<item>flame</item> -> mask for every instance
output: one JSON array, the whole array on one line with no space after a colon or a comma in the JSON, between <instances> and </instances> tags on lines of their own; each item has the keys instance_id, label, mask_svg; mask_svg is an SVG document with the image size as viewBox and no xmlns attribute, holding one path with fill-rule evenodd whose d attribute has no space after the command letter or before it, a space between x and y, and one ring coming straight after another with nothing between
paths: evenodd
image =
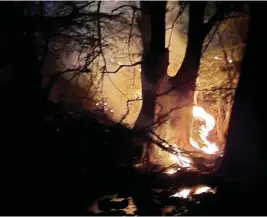
<instances>
[{"instance_id":1,"label":"flame","mask_svg":"<svg viewBox=\"0 0 267 217\"><path fill-rule=\"evenodd\" d=\"M200 147L200 146L197 141L190 137L190 143L194 148L198 149L207 154L215 154L219 150L215 143L212 143L208 141L207 136L208 136L210 131L214 128L215 124L215 119L202 108L202 107L198 106L194 106L193 109L192 114L193 112L193 118L196 119L201 120L205 122L205 124L201 125L199 130L200 134L201 135L199 135L202 141L205 145L204 147ZM175 145L171 145L177 150L178 155L170 155L170 160L174 163L184 168L189 168L191 165L191 159L188 157L182 155L176 144L173 144ZM168 174L173 174L177 172L178 171L174 169L170 169L165 172ZM166 144L167 148L168 144Z\"/></svg>"},{"instance_id":2,"label":"flame","mask_svg":"<svg viewBox=\"0 0 267 217\"><path fill-rule=\"evenodd\" d=\"M187 188L183 189L171 196L169 197L177 197L184 198L185 199L189 197L191 190L192 189L185 189Z\"/></svg>"},{"instance_id":3,"label":"flame","mask_svg":"<svg viewBox=\"0 0 267 217\"><path fill-rule=\"evenodd\" d=\"M206 186L202 186L197 188L196 189L194 193L195 194L200 194L211 191L211 187Z\"/></svg>"},{"instance_id":4,"label":"flame","mask_svg":"<svg viewBox=\"0 0 267 217\"><path fill-rule=\"evenodd\" d=\"M170 169L166 171L166 173L171 175L177 172L177 170L175 169Z\"/></svg>"},{"instance_id":5,"label":"flame","mask_svg":"<svg viewBox=\"0 0 267 217\"><path fill-rule=\"evenodd\" d=\"M207 140L207 136L208 136L210 131L214 128L215 124L215 119L209 114L201 107L197 106L194 106L193 109L193 118L196 119L202 120L206 123L200 127L200 136L202 141L204 142L205 146L201 148L198 143L197 141L193 140L192 136L191 138L190 136L190 144L197 149L199 149L204 152L208 154L214 154L219 150L215 143L212 143Z\"/></svg>"},{"instance_id":6,"label":"flame","mask_svg":"<svg viewBox=\"0 0 267 217\"><path fill-rule=\"evenodd\" d=\"M179 191L169 197L177 197L186 199L190 197L193 197L193 195L197 195L208 192L215 193L216 193L216 190L211 188L212 187L204 186L199 186L194 189L196 190L193 190L189 188L184 188L179 190Z\"/></svg>"},{"instance_id":7,"label":"flame","mask_svg":"<svg viewBox=\"0 0 267 217\"><path fill-rule=\"evenodd\" d=\"M202 151L207 154L214 154L219 150L215 143L213 143L209 142L207 138L209 134L210 131L214 128L215 124L215 119L209 114L201 107L197 106L194 106L193 109L192 114L193 112L193 118L196 119L201 120L205 122L205 124L201 125L199 130L200 134L199 135L202 141L205 145L204 147L200 147L200 146L197 141L190 137L190 143L193 147ZM195 188L195 190L187 188L185 188L180 190L176 193L169 197L177 197L186 199L192 196L191 191L195 195L201 194L206 192L210 192L214 193L217 191L207 186L199 186ZM170 159L178 165L182 167L190 167L191 163L191 161L189 157L182 156L181 153L178 148L174 148L177 150L178 155L171 155ZM176 173L178 169L170 169L165 172L168 174L172 174Z\"/></svg>"}]
</instances>

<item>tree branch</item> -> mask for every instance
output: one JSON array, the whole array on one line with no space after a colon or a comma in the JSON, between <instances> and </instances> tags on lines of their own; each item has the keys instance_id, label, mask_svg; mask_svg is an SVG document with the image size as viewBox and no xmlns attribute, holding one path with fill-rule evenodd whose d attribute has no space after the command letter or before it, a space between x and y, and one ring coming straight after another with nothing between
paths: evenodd
<instances>
[{"instance_id":1,"label":"tree branch","mask_svg":"<svg viewBox=\"0 0 267 217\"><path fill-rule=\"evenodd\" d=\"M139 62L136 62L132 64L126 65L128 64L122 65L121 65L114 71L106 71L102 73L116 73L121 69L127 67L127 68L135 66L142 64L142 61L137 61Z\"/></svg>"}]
</instances>

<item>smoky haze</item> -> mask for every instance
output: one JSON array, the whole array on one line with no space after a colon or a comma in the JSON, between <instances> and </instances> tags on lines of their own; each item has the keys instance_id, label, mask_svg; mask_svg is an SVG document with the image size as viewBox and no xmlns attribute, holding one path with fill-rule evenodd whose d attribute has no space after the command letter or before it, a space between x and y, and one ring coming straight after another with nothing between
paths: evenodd
<instances>
[{"instance_id":1,"label":"smoky haze","mask_svg":"<svg viewBox=\"0 0 267 217\"><path fill-rule=\"evenodd\" d=\"M131 8L126 7L119 10L124 13L123 18L130 24L134 19L134 24L131 29L130 25L126 25L116 21L101 24L101 32L109 46L103 48L103 52L107 66L107 71L115 71L120 65L127 64L131 64L135 62L140 61L142 53L142 49L139 30L136 25L135 21L139 12L135 14L133 19L133 13ZM101 96L107 99L107 102L114 111L113 118L118 121L126 110L127 104L127 100L141 98L141 83L140 76L141 70L139 64L138 66L127 68L122 68L119 72L110 74L105 74L101 86L103 89ZM170 51L170 64L167 72L171 76L175 75L179 68L185 53L186 45L186 29L188 20L185 12L179 17L177 22L176 18L179 10L178 2L168 1L168 11L166 14L166 45ZM47 57L44 66L43 73L47 76L53 71L60 69L61 70L77 67L79 52L73 47L77 46L71 40L67 41L65 40L63 45L59 45L65 51L59 54L55 51L51 51ZM101 12L109 13L120 6L125 5L134 5L139 6L138 2L105 1L101 3ZM139 113L141 106L141 100L130 104L131 113L126 118L124 122L130 125L133 125ZM56 84L51 92L50 97L51 101L59 101L60 96L68 88L66 82L62 81ZM102 73L96 68L97 79L100 79ZM82 79L87 80L85 75L78 83L83 83ZM129 39L130 30L133 36ZM52 44L59 39L55 38ZM103 63L103 59L100 61Z\"/></svg>"}]
</instances>

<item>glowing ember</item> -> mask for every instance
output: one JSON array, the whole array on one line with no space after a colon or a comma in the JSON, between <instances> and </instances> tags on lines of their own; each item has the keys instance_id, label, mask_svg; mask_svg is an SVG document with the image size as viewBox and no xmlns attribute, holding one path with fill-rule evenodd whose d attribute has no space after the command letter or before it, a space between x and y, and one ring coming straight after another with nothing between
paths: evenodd
<instances>
[{"instance_id":1,"label":"glowing ember","mask_svg":"<svg viewBox=\"0 0 267 217\"><path fill-rule=\"evenodd\" d=\"M176 173L178 171L175 169L170 169L166 171L166 173L171 175L172 174Z\"/></svg>"},{"instance_id":2,"label":"glowing ember","mask_svg":"<svg viewBox=\"0 0 267 217\"><path fill-rule=\"evenodd\" d=\"M216 189L212 189L211 187L205 186L200 186L196 188L194 192L194 194L200 194L208 192L215 193L216 193Z\"/></svg>"},{"instance_id":3,"label":"glowing ember","mask_svg":"<svg viewBox=\"0 0 267 217\"><path fill-rule=\"evenodd\" d=\"M216 193L216 190L211 188L212 187L204 186L197 186L199 187L195 187L195 191L194 189L193 191L194 188L190 189L189 188L185 188L180 190L176 193L170 196L171 197L177 197L186 199L190 197L193 197L193 195L198 195L204 193L210 192L212 193Z\"/></svg>"},{"instance_id":4,"label":"glowing ember","mask_svg":"<svg viewBox=\"0 0 267 217\"><path fill-rule=\"evenodd\" d=\"M178 192L171 196L172 197L177 197L184 198L185 199L189 197L191 190L192 189L182 189L182 190Z\"/></svg>"},{"instance_id":5,"label":"glowing ember","mask_svg":"<svg viewBox=\"0 0 267 217\"><path fill-rule=\"evenodd\" d=\"M204 147L200 147L197 140L196 142L191 136L190 141L191 145L196 148L199 149L208 154L214 154L219 150L215 143L212 143L207 140L207 136L208 136L210 131L214 128L215 124L215 119L209 114L201 107L197 106L194 106L193 109L193 116L196 120L197 119L205 121L205 125L200 126L200 137L203 142L205 145Z\"/></svg>"},{"instance_id":6,"label":"glowing ember","mask_svg":"<svg viewBox=\"0 0 267 217\"><path fill-rule=\"evenodd\" d=\"M207 192L211 190L211 188L207 186L202 186L204 187L199 187L195 190L194 194L201 194Z\"/></svg>"}]
</instances>

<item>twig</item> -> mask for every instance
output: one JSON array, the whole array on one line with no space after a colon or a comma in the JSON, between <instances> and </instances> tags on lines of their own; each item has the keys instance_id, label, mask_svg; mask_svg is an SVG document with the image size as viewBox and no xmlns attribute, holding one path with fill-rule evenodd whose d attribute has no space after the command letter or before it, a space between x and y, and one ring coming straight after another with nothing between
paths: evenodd
<instances>
[{"instance_id":1,"label":"twig","mask_svg":"<svg viewBox=\"0 0 267 217\"><path fill-rule=\"evenodd\" d=\"M184 9L187 7L188 3L184 4L183 6L179 11L179 12L176 17L172 24L173 25L169 28L165 30L167 30L171 29L171 32L169 38L168 47L166 48L169 48L170 47L172 35L174 26L177 21L182 13L183 13Z\"/></svg>"},{"instance_id":2,"label":"twig","mask_svg":"<svg viewBox=\"0 0 267 217\"><path fill-rule=\"evenodd\" d=\"M112 73L110 74L114 73L112 74L116 73L121 69L127 67L127 68L135 66L142 64L142 61L139 61L132 64L129 64L121 65L114 71L106 71L102 73Z\"/></svg>"},{"instance_id":3,"label":"twig","mask_svg":"<svg viewBox=\"0 0 267 217\"><path fill-rule=\"evenodd\" d=\"M203 53L205 52L212 41L218 29L222 22L223 21L218 21L220 22L216 25L215 30L214 30L210 39L204 48L203 47L202 54L201 55L205 54Z\"/></svg>"}]
</instances>

